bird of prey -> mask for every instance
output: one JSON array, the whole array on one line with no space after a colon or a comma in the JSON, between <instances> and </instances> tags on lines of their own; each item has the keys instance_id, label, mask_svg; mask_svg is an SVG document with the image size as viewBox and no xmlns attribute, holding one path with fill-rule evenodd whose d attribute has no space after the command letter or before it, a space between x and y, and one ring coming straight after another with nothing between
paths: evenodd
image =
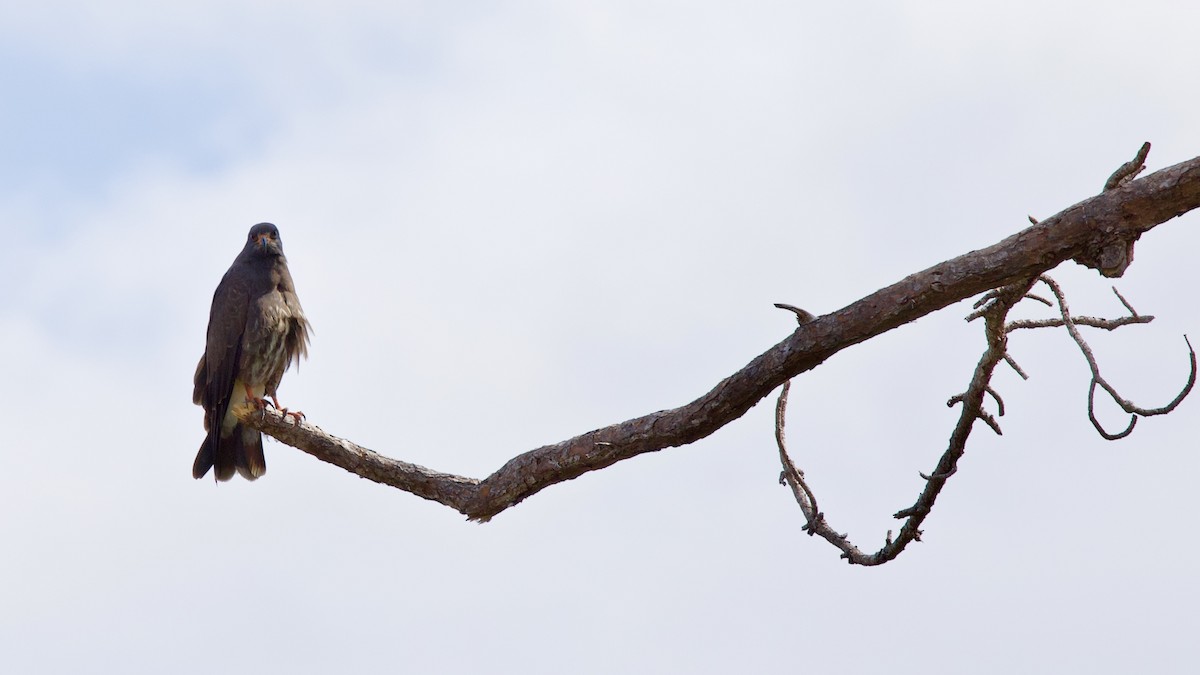
<instances>
[{"instance_id":1,"label":"bird of prey","mask_svg":"<svg viewBox=\"0 0 1200 675\"><path fill-rule=\"evenodd\" d=\"M238 407L264 408L266 395L280 408L275 394L283 373L292 362L307 354L309 324L301 308L283 251L278 230L272 223L259 223L251 228L245 246L221 280L214 293L208 325L206 347L194 375L194 402L205 409L204 425L207 434L193 465L193 478L200 479L213 467L216 481L229 481L235 471L251 481L261 476L266 470L261 433L241 425L234 412Z\"/></svg>"}]
</instances>

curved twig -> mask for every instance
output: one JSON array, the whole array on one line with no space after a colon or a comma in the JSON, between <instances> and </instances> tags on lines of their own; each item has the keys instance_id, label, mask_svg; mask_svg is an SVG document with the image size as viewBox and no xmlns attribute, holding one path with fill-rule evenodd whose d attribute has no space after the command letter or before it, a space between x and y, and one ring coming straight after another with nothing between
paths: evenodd
<instances>
[{"instance_id":1,"label":"curved twig","mask_svg":"<svg viewBox=\"0 0 1200 675\"><path fill-rule=\"evenodd\" d=\"M1061 317L1061 325L1065 326L1068 332L1086 359L1092 376L1088 397L1088 409L1089 419L1099 434L1107 440L1116 440L1126 437L1133 431L1138 416L1145 417L1166 414L1175 409L1191 391L1195 383L1197 375L1197 361L1195 352L1185 334L1184 338L1189 352L1189 376L1185 385L1172 401L1165 405L1157 408L1142 408L1120 395L1117 391L1101 374L1094 354L1077 327L1079 320L1071 317L1069 308L1060 286L1050 277L1043 275L1038 279L1049 288L1057 300ZM1094 396L1097 386L1106 391L1114 401L1127 413L1132 416L1126 430L1113 434L1105 430L1094 414ZM1117 292L1118 297L1131 314L1129 323L1145 323L1154 318L1139 316L1129 303Z\"/></svg>"},{"instance_id":2,"label":"curved twig","mask_svg":"<svg viewBox=\"0 0 1200 675\"><path fill-rule=\"evenodd\" d=\"M1095 415L1094 410L1094 393L1099 382L1095 377L1090 381L1087 407L1089 420L1100 435L1107 440L1118 440L1128 436L1132 433L1138 420L1138 415L1131 415L1128 425L1124 430L1115 434L1106 431Z\"/></svg>"},{"instance_id":3,"label":"curved twig","mask_svg":"<svg viewBox=\"0 0 1200 675\"><path fill-rule=\"evenodd\" d=\"M797 323L802 325L815 320L816 316L809 312L801 308L789 304L781 303L774 303L775 307L793 312L796 317Z\"/></svg>"}]
</instances>

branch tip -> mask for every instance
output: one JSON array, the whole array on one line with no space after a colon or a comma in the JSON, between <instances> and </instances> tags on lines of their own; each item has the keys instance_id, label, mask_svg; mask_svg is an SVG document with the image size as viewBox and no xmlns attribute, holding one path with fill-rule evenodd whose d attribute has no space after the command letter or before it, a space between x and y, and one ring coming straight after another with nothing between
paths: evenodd
<instances>
[{"instance_id":1,"label":"branch tip","mask_svg":"<svg viewBox=\"0 0 1200 675\"><path fill-rule=\"evenodd\" d=\"M1122 304L1127 310L1132 318L1138 318L1139 316L1136 310L1132 306L1124 297L1114 285L1112 290Z\"/></svg>"},{"instance_id":2,"label":"branch tip","mask_svg":"<svg viewBox=\"0 0 1200 675\"><path fill-rule=\"evenodd\" d=\"M801 308L789 304L781 303L774 303L774 307L793 312L796 316L797 322L800 325L813 321L816 317L811 313Z\"/></svg>"}]
</instances>

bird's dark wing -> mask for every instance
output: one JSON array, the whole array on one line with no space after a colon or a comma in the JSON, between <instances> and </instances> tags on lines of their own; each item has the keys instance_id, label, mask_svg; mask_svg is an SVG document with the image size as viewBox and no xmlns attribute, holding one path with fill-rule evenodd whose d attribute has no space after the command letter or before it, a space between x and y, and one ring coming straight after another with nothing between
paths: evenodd
<instances>
[{"instance_id":1,"label":"bird's dark wing","mask_svg":"<svg viewBox=\"0 0 1200 675\"><path fill-rule=\"evenodd\" d=\"M251 286L245 267L235 263L222 279L214 294L209 321L205 355L197 369L194 396L206 410L206 422L210 431L218 430L227 411L234 383L238 377L242 339L246 326Z\"/></svg>"}]
</instances>

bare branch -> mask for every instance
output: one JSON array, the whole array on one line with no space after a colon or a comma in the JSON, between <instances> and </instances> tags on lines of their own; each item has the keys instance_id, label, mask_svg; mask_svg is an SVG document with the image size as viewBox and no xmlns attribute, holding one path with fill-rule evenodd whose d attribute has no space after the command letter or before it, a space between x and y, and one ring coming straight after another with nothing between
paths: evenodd
<instances>
[{"instance_id":1,"label":"bare branch","mask_svg":"<svg viewBox=\"0 0 1200 675\"><path fill-rule=\"evenodd\" d=\"M1106 319L1084 316L1075 316L1070 318L1071 324L1098 328L1111 331L1126 325L1150 323L1156 317L1149 315L1139 315L1129 302L1122 296L1116 287L1112 287L1113 292L1129 313L1129 316L1116 319ZM1022 329L1033 329L1065 326L1067 322L1062 318L1039 320L1017 320L1008 323L1005 328L1006 332ZM1027 297L1036 299L1053 308L1054 304L1047 300L1029 293Z\"/></svg>"},{"instance_id":2,"label":"bare branch","mask_svg":"<svg viewBox=\"0 0 1200 675\"><path fill-rule=\"evenodd\" d=\"M236 410L241 421L287 444L300 449L317 458L375 482L397 488L462 511L467 503L474 497L480 481L470 478L437 472L421 466L389 458L351 442L328 434L319 428L306 422L292 423L289 417L274 409L253 410L245 406Z\"/></svg>"},{"instance_id":3,"label":"bare branch","mask_svg":"<svg viewBox=\"0 0 1200 675\"><path fill-rule=\"evenodd\" d=\"M475 520L486 520L545 488L641 454L696 442L736 419L786 381L819 365L837 352L981 292L1031 279L1071 258L1110 274L1121 274L1129 258L1116 260L1102 256L1115 242L1125 245L1159 224L1200 206L1200 161L1197 157L1082 201L995 244L920 271L851 304L797 327L791 335L690 403L612 425L518 455L482 481L447 475L369 454L338 445L309 425L280 424L274 414L248 416L244 423L357 474L449 505ZM900 532L895 542L908 541L918 534L914 526Z\"/></svg>"},{"instance_id":4,"label":"bare branch","mask_svg":"<svg viewBox=\"0 0 1200 675\"><path fill-rule=\"evenodd\" d=\"M1115 319L1106 319L1084 316L1072 317L1072 323L1078 326L1092 327L1111 331L1126 325L1137 324L1145 324L1153 321L1156 317L1149 315L1137 316L1122 317ZM1060 318L1053 319L1031 320L1016 320L1009 323L1005 328L1006 332L1023 329L1032 329L1056 327L1062 327L1066 323Z\"/></svg>"}]
</instances>

